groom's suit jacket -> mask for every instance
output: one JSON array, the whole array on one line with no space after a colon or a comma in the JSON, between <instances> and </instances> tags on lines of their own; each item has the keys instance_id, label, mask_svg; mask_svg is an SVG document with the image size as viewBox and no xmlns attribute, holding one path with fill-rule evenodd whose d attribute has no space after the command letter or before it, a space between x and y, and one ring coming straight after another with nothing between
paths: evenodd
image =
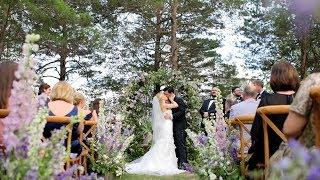
<instances>
[{"instance_id":1,"label":"groom's suit jacket","mask_svg":"<svg viewBox=\"0 0 320 180\"><path fill-rule=\"evenodd\" d=\"M172 109L173 119L173 131L182 130L186 129L187 124L186 119L186 105L183 100L183 99L179 97L175 97L174 100L178 105L178 107Z\"/></svg>"}]
</instances>

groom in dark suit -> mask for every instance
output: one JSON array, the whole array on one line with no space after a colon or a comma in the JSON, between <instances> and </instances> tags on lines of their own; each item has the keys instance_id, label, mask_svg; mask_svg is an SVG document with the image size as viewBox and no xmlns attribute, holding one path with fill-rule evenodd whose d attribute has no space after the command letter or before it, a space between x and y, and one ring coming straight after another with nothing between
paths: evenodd
<instances>
[{"instance_id":1,"label":"groom in dark suit","mask_svg":"<svg viewBox=\"0 0 320 180\"><path fill-rule=\"evenodd\" d=\"M186 140L186 133L185 131L187 123L186 120L186 105L181 97L174 97L174 101L178 104L177 108L172 109L173 119L173 129L174 143L176 147L176 155L178 159L178 166L180 169L184 169L183 168L184 163L187 163L187 159ZM163 89L165 95L170 99L169 97L171 96L175 96L174 93L174 89L171 87L167 87Z\"/></svg>"}]
</instances>

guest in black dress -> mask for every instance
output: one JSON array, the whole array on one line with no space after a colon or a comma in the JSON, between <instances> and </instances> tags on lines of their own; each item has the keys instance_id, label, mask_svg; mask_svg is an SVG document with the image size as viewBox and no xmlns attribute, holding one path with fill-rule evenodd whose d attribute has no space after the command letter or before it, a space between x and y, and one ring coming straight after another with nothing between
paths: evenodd
<instances>
[{"instance_id":1,"label":"guest in black dress","mask_svg":"<svg viewBox=\"0 0 320 180\"><path fill-rule=\"evenodd\" d=\"M75 91L74 90L68 83L64 81L60 81L53 87L50 98L51 102L48 103L49 113L50 116L64 116L68 117L77 116L78 114L78 109L77 107L73 105L73 100ZM74 153L80 154L81 152L81 146L79 140L78 140L82 127L79 126L79 123L75 123L73 126L72 133L71 152ZM47 122L44 129L43 136L46 138L50 138L53 130L55 129L59 129L66 124L60 123Z\"/></svg>"},{"instance_id":2,"label":"guest in black dress","mask_svg":"<svg viewBox=\"0 0 320 180\"><path fill-rule=\"evenodd\" d=\"M299 81L298 74L295 68L289 63L285 61L281 61L274 64L271 71L270 85L274 93L267 95L261 99L259 106L260 107L271 105L290 105L293 99L293 95L297 90L299 86ZM258 168L260 164L264 164L264 145L263 130L262 119L260 115L256 113L254 121L250 132L252 144L250 148L248 153L252 155L249 161L249 170L252 170ZM269 147L270 157L278 149L280 144L283 140L270 128L268 128L269 142ZM281 130L282 130L284 122L287 116L288 115L273 115L269 116L270 120Z\"/></svg>"}]
</instances>

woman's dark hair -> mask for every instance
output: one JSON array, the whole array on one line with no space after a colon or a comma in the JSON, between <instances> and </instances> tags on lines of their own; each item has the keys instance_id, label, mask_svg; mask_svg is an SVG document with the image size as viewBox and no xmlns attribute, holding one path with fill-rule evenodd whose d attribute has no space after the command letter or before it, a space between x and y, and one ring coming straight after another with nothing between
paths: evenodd
<instances>
[{"instance_id":1,"label":"woman's dark hair","mask_svg":"<svg viewBox=\"0 0 320 180\"><path fill-rule=\"evenodd\" d=\"M16 80L15 73L18 67L18 64L14 62L2 62L4 63L0 63L0 109L4 109L7 108L8 104L8 100L11 94L12 85L14 80Z\"/></svg>"},{"instance_id":2,"label":"woman's dark hair","mask_svg":"<svg viewBox=\"0 0 320 180\"><path fill-rule=\"evenodd\" d=\"M292 90L293 91L297 91L299 87L299 79L297 71L289 62L285 61L279 61L273 65L271 71L270 84L271 88L274 92L281 91L288 91Z\"/></svg>"},{"instance_id":3,"label":"woman's dark hair","mask_svg":"<svg viewBox=\"0 0 320 180\"><path fill-rule=\"evenodd\" d=\"M234 90L241 87L238 86L233 86L235 87L232 87L231 91L232 89L232 92L236 91Z\"/></svg>"},{"instance_id":4,"label":"woman's dark hair","mask_svg":"<svg viewBox=\"0 0 320 180\"><path fill-rule=\"evenodd\" d=\"M174 88L170 86L166 87L162 90L164 91L168 91L170 93L174 93Z\"/></svg>"},{"instance_id":5,"label":"woman's dark hair","mask_svg":"<svg viewBox=\"0 0 320 180\"><path fill-rule=\"evenodd\" d=\"M46 84L48 83L44 83L40 85L39 88L38 95L40 95L46 90L50 88L50 85Z\"/></svg>"},{"instance_id":6,"label":"woman's dark hair","mask_svg":"<svg viewBox=\"0 0 320 180\"><path fill-rule=\"evenodd\" d=\"M92 100L92 110L95 110L97 114L98 115L99 115L100 103L101 99L100 98L96 98L93 102Z\"/></svg>"}]
</instances>

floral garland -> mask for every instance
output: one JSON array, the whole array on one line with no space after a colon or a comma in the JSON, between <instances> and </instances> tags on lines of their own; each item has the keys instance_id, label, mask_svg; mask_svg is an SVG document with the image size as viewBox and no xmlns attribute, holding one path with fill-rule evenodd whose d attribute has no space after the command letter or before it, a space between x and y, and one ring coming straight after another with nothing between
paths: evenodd
<instances>
[{"instance_id":1,"label":"floral garland","mask_svg":"<svg viewBox=\"0 0 320 180\"><path fill-rule=\"evenodd\" d=\"M129 156L128 162L134 160L142 156L149 148L151 144L152 134L151 123L150 119L151 115L151 103L153 96L155 85L163 86L164 85L169 85L177 89L177 93L185 100L187 107L186 117L189 128L198 132L199 130L198 122L200 122L201 118L198 112L198 109L201 105L197 84L201 84L198 82L189 81L178 72L173 72L166 69L161 69L148 73L142 73L136 78L132 80L124 90L120 100L120 105L124 119L124 123L129 126L134 128L135 138L126 152ZM193 153L193 145L187 142L188 149L189 151L188 158L192 159L196 159L196 154Z\"/></svg>"}]
</instances>

